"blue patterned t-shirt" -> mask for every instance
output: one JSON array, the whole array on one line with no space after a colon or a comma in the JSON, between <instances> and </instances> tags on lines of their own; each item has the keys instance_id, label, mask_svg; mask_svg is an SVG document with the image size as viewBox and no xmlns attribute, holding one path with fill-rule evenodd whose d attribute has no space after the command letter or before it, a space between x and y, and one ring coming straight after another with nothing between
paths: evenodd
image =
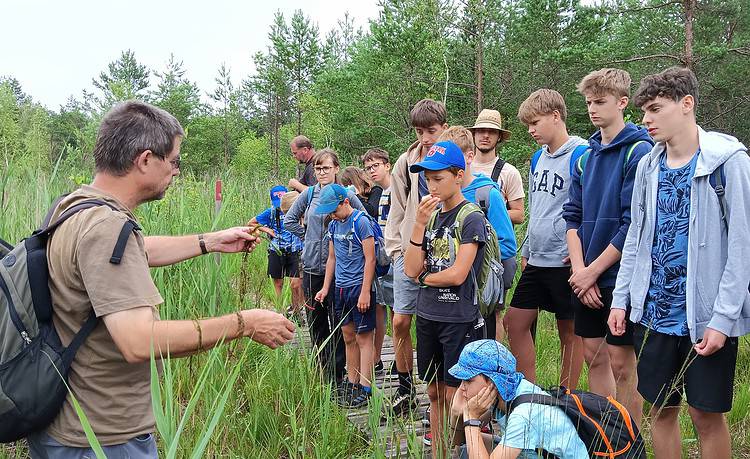
<instances>
[{"instance_id":1,"label":"blue patterned t-shirt","mask_svg":"<svg viewBox=\"0 0 750 459\"><path fill-rule=\"evenodd\" d=\"M666 155L662 156L659 167L659 178L657 198L655 235L652 247L652 267L650 283L641 324L660 333L678 336L685 336L689 334L686 312L686 280L691 182L694 172L699 151L687 165L671 170L666 164Z\"/></svg>"}]
</instances>

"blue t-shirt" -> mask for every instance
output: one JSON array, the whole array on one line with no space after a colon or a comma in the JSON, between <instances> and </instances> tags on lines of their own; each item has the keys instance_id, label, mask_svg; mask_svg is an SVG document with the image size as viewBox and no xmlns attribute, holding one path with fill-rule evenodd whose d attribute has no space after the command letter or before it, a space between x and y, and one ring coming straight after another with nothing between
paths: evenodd
<instances>
[{"instance_id":1,"label":"blue t-shirt","mask_svg":"<svg viewBox=\"0 0 750 459\"><path fill-rule=\"evenodd\" d=\"M691 181L694 173L698 152L689 163L679 168L671 169L666 165L666 155L662 156L659 167L659 178L656 211L655 235L652 247L652 271L641 324L660 333L678 336L687 336L689 332L686 313L686 280Z\"/></svg>"},{"instance_id":2,"label":"blue t-shirt","mask_svg":"<svg viewBox=\"0 0 750 459\"><path fill-rule=\"evenodd\" d=\"M345 288L362 285L364 275L365 259L361 241L374 237L367 214L361 211L355 210L345 221L331 221L326 237L333 242L336 260L335 271L335 287L340 288ZM356 217L356 221L353 227L353 221ZM356 236L354 233L356 225Z\"/></svg>"},{"instance_id":3,"label":"blue t-shirt","mask_svg":"<svg viewBox=\"0 0 750 459\"><path fill-rule=\"evenodd\" d=\"M270 207L255 217L257 222L270 228L274 231L275 236L272 240L272 244L276 245L281 250L294 252L303 250L303 242L299 237L284 229L284 214L281 210ZM269 251L274 250L270 246Z\"/></svg>"},{"instance_id":4,"label":"blue t-shirt","mask_svg":"<svg viewBox=\"0 0 750 459\"><path fill-rule=\"evenodd\" d=\"M537 449L541 448L559 457L574 459L589 459L586 446L580 438L573 423L561 408L533 403L518 404L508 418L496 409L495 417L502 432L500 444L522 450L518 458L538 458ZM515 395L516 397L523 394L549 394L534 384L524 379L520 383Z\"/></svg>"},{"instance_id":5,"label":"blue t-shirt","mask_svg":"<svg viewBox=\"0 0 750 459\"><path fill-rule=\"evenodd\" d=\"M420 171L418 175L419 176L418 183L418 196L420 200L425 196L429 194L429 191L426 178L424 171Z\"/></svg>"}]
</instances>

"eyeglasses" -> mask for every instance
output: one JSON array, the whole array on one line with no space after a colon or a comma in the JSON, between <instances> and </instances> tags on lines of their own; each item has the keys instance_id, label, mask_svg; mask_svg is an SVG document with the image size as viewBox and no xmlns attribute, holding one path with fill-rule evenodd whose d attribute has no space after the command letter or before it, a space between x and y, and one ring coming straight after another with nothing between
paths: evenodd
<instances>
[{"instance_id":1,"label":"eyeglasses","mask_svg":"<svg viewBox=\"0 0 750 459\"><path fill-rule=\"evenodd\" d=\"M179 156L176 158L168 161L172 164L172 165L174 169L180 169L181 165L181 157Z\"/></svg>"},{"instance_id":2,"label":"eyeglasses","mask_svg":"<svg viewBox=\"0 0 750 459\"><path fill-rule=\"evenodd\" d=\"M316 174L326 174L330 172L334 169L334 166L316 166L315 165L314 170Z\"/></svg>"},{"instance_id":3,"label":"eyeglasses","mask_svg":"<svg viewBox=\"0 0 750 459\"><path fill-rule=\"evenodd\" d=\"M367 166L363 169L367 172L372 172L376 169L382 165L386 164L385 163L379 162L377 163L372 164L369 166Z\"/></svg>"}]
</instances>

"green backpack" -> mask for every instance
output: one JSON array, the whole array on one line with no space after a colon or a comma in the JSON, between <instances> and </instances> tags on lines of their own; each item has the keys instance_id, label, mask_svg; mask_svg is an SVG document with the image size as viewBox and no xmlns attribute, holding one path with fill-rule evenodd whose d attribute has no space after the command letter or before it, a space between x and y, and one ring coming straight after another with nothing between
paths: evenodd
<instances>
[{"instance_id":1,"label":"green backpack","mask_svg":"<svg viewBox=\"0 0 750 459\"><path fill-rule=\"evenodd\" d=\"M474 304L479 305L479 310L483 317L487 317L497 309L503 302L504 289L503 282L503 268L499 246L499 242L497 234L480 207L472 203L466 203L460 208L451 232L448 236L449 242L449 260L451 265L455 262L464 222L467 216L475 212L480 213L484 219L487 236L485 247L484 256L479 274L475 273L472 267L471 275L474 286ZM440 210L436 210L432 215L427 227L427 231L434 231L436 219Z\"/></svg>"}]
</instances>

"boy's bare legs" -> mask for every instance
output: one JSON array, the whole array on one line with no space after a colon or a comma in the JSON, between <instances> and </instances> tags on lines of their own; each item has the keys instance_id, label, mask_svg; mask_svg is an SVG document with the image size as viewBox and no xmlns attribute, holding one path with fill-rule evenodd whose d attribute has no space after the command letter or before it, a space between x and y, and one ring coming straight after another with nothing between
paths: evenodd
<instances>
[{"instance_id":1,"label":"boy's bare legs","mask_svg":"<svg viewBox=\"0 0 750 459\"><path fill-rule=\"evenodd\" d=\"M347 324L342 326L342 333L345 346L346 361L347 375L350 383L359 383L360 379L360 353L357 342L357 338L353 322Z\"/></svg>"},{"instance_id":2,"label":"boy's bare legs","mask_svg":"<svg viewBox=\"0 0 750 459\"><path fill-rule=\"evenodd\" d=\"M507 330L509 342L512 354L516 357L517 362L516 365L517 371L523 373L525 378L534 384L536 382L535 363L535 348L531 333L531 328L538 315L538 311L534 309L524 309L511 307L506 314L503 321Z\"/></svg>"},{"instance_id":3,"label":"boy's bare legs","mask_svg":"<svg viewBox=\"0 0 750 459\"><path fill-rule=\"evenodd\" d=\"M445 419L447 419L449 414L450 403L453 399L457 388L447 386L445 382L439 381L428 385L427 391L430 401L430 432L432 435L432 442L431 447L432 453L432 457L436 459L445 457L445 453L448 447L448 439L443 430Z\"/></svg>"},{"instance_id":4,"label":"boy's bare legs","mask_svg":"<svg viewBox=\"0 0 750 459\"><path fill-rule=\"evenodd\" d=\"M679 421L679 407L652 407L651 412L651 419L652 441L655 457L662 459L681 459L681 443Z\"/></svg>"},{"instance_id":5,"label":"boy's bare legs","mask_svg":"<svg viewBox=\"0 0 750 459\"><path fill-rule=\"evenodd\" d=\"M374 353L373 362L377 363L381 360L381 356L384 339L386 332L386 305L376 304L376 327L374 335Z\"/></svg>"},{"instance_id":6,"label":"boy's bare legs","mask_svg":"<svg viewBox=\"0 0 750 459\"><path fill-rule=\"evenodd\" d=\"M637 374L636 370L637 362L635 351L632 345L619 346L613 345L607 345L613 376L615 380L616 390L616 399L624 405L628 410L635 424L640 428L641 424L643 409L643 399L637 390Z\"/></svg>"},{"instance_id":7,"label":"boy's bare legs","mask_svg":"<svg viewBox=\"0 0 750 459\"><path fill-rule=\"evenodd\" d=\"M299 277L290 277L290 284L292 296L292 304L295 310L300 310L304 304L304 294L302 286L302 279Z\"/></svg>"},{"instance_id":8,"label":"boy's bare legs","mask_svg":"<svg viewBox=\"0 0 750 459\"><path fill-rule=\"evenodd\" d=\"M689 405L689 413L698 434L700 442L701 456L704 459L729 459L731 456L731 440L726 420L723 413L715 413L703 411Z\"/></svg>"},{"instance_id":9,"label":"boy's bare legs","mask_svg":"<svg viewBox=\"0 0 750 459\"><path fill-rule=\"evenodd\" d=\"M589 369L589 391L605 397L616 394L616 386L606 342L604 338L582 338L584 354L584 357Z\"/></svg>"},{"instance_id":10,"label":"boy's bare legs","mask_svg":"<svg viewBox=\"0 0 750 459\"><path fill-rule=\"evenodd\" d=\"M276 293L277 297L281 297L284 280L283 278L280 279L272 278L273 283Z\"/></svg>"},{"instance_id":11,"label":"boy's bare legs","mask_svg":"<svg viewBox=\"0 0 750 459\"><path fill-rule=\"evenodd\" d=\"M574 333L574 321L572 320L557 320L557 325L561 348L561 357L562 361L561 370L560 385L572 389L576 389L578 384L584 360L582 339Z\"/></svg>"},{"instance_id":12,"label":"boy's bare legs","mask_svg":"<svg viewBox=\"0 0 750 459\"><path fill-rule=\"evenodd\" d=\"M393 331L394 351L396 362L398 372L411 374L413 369L413 346L411 336L411 330L412 314L393 313Z\"/></svg>"},{"instance_id":13,"label":"boy's bare legs","mask_svg":"<svg viewBox=\"0 0 750 459\"><path fill-rule=\"evenodd\" d=\"M374 361L373 362L374 350L374 333L371 331L356 334L356 345L359 350L359 367L361 371L359 379L359 383L363 386L372 387L372 376Z\"/></svg>"}]
</instances>

